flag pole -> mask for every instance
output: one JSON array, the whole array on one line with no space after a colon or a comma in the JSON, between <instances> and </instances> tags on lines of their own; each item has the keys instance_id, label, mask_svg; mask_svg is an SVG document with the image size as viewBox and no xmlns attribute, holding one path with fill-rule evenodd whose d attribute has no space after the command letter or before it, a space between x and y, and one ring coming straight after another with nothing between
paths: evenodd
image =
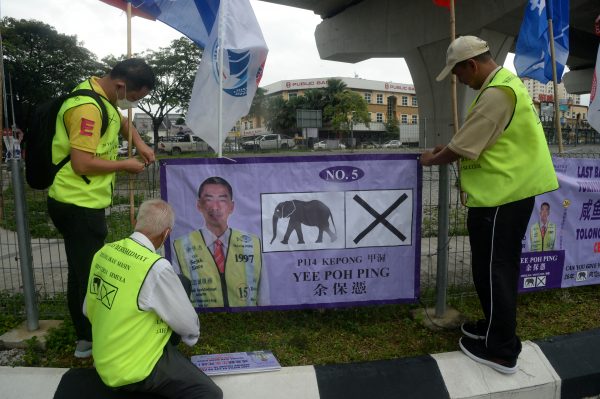
<instances>
[{"instance_id":1,"label":"flag pole","mask_svg":"<svg viewBox=\"0 0 600 399\"><path fill-rule=\"evenodd\" d=\"M223 111L223 77L224 73L223 66L224 62L223 35L224 35L223 28L224 15L227 2L226 0L221 2L221 5L219 13L218 38L218 44L219 80L218 126L218 133L217 154L220 159L222 156L222 143Z\"/></svg>"},{"instance_id":2,"label":"flag pole","mask_svg":"<svg viewBox=\"0 0 600 399\"><path fill-rule=\"evenodd\" d=\"M131 1L127 0L127 58L132 58L132 35L131 30L132 10ZM129 189L130 211L130 220L131 226L135 226L135 217L134 194L134 176L131 174L129 174ZM128 108L127 112L128 122L128 157L132 157L132 109Z\"/></svg>"},{"instance_id":3,"label":"flag pole","mask_svg":"<svg viewBox=\"0 0 600 399\"><path fill-rule=\"evenodd\" d=\"M554 115L555 125L557 133L558 141L559 154L563 154L563 144L561 127L559 113L559 100L558 96L557 75L555 56L554 35L553 29L552 10L552 1L550 0L546 4L548 20L548 33L550 46L552 67L553 80L554 102Z\"/></svg>"},{"instance_id":4,"label":"flag pole","mask_svg":"<svg viewBox=\"0 0 600 399\"><path fill-rule=\"evenodd\" d=\"M451 73L451 85L452 107L453 129L453 135L456 135L459 129L458 109L457 98L457 87L456 76ZM450 12L450 31L451 43L456 39L456 33L455 28L456 24L455 9L455 0L450 0L449 4ZM466 194L461 188L460 193L460 200L462 205L466 207ZM461 174L461 162L459 158L457 164L457 173L458 179L460 182Z\"/></svg>"}]
</instances>

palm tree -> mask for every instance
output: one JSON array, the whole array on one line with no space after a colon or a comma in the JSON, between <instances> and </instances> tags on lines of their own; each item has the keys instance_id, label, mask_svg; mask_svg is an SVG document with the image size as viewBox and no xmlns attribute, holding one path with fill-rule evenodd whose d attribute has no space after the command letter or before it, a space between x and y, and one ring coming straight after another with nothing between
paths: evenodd
<instances>
[{"instance_id":1,"label":"palm tree","mask_svg":"<svg viewBox=\"0 0 600 399\"><path fill-rule=\"evenodd\" d=\"M334 78L330 78L328 82L327 88L325 88L325 93L324 98L326 103L330 105L334 105L337 96L343 92L347 90L347 85L340 79Z\"/></svg>"}]
</instances>

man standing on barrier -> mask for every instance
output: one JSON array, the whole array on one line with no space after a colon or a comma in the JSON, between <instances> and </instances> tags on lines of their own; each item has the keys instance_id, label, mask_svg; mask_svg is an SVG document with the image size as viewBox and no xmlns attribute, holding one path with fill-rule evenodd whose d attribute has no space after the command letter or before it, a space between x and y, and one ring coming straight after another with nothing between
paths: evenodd
<instances>
[{"instance_id":1,"label":"man standing on barrier","mask_svg":"<svg viewBox=\"0 0 600 399\"><path fill-rule=\"evenodd\" d=\"M428 166L452 163L461 158L461 188L467 195L466 205L468 209L467 224L472 255L472 271L474 283L485 318L471 323L464 323L461 328L464 335L459 342L461 350L469 357L502 373L511 374L518 370L517 360L521 349L521 342L516 333L516 307L522 243L534 205L535 196L558 188L558 183L540 120L526 89L520 79L511 72L495 63L484 40L473 36L462 36L452 42L447 50L446 65L437 78L439 82L451 73L457 76L458 81L479 92L470 107L463 126L446 146L440 146L421 155L421 165Z\"/></svg>"},{"instance_id":2,"label":"man standing on barrier","mask_svg":"<svg viewBox=\"0 0 600 399\"><path fill-rule=\"evenodd\" d=\"M199 320L182 283L189 285L189 281L178 277L170 263L154 251L162 246L174 226L174 214L170 205L158 198L141 203L134 232L129 238L107 244L94 256L83 310L91 322L93 337L93 356L96 369L102 380L107 386L125 391L157 394L168 398L211 399L222 399L222 391L214 382L177 350L176 344L180 339L189 346L193 346L199 339Z\"/></svg>"},{"instance_id":3,"label":"man standing on barrier","mask_svg":"<svg viewBox=\"0 0 600 399\"><path fill-rule=\"evenodd\" d=\"M92 97L80 96L69 98L63 104L57 116L57 130L52 143L52 156L54 164L59 164L61 160L71 158L59 170L48 192L48 212L55 226L63 237L68 266L67 302L77 337L75 356L79 358L89 357L92 352L91 328L88 320L81 314L92 257L102 246L107 235L105 208L111 205L116 171L123 171L136 174L141 172L145 165L155 160L153 150L144 143L135 128L132 132L133 142L144 162L132 158L117 160L119 132L124 138L128 136L129 122L117 111L116 106L122 109L133 108L138 100L144 97L154 88L155 76L149 66L141 59L127 59L116 64L108 75L99 78L93 77L78 85L76 89L95 90L104 105L98 104ZM109 126L102 126L103 118ZM103 115L103 108L108 115ZM100 134L103 127L105 132Z\"/></svg>"}]
</instances>

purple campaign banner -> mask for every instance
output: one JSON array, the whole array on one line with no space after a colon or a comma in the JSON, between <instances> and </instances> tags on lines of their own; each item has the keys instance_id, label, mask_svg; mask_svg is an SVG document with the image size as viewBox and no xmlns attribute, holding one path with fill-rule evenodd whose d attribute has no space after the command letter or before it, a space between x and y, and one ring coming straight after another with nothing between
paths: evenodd
<instances>
[{"instance_id":1,"label":"purple campaign banner","mask_svg":"<svg viewBox=\"0 0 600 399\"><path fill-rule=\"evenodd\" d=\"M418 154L355 154L330 156L259 157L204 159L162 159L160 166L161 196L173 206L176 216L175 226L165 246L165 256L192 281L192 302L198 311L232 311L336 307L416 301L419 293L421 196L422 169L418 161ZM225 255L225 270L219 273L216 264L210 223L205 223L206 210L198 199L199 185L212 175L224 179L232 186L233 209L227 220L230 236Z\"/></svg>"},{"instance_id":2,"label":"purple campaign banner","mask_svg":"<svg viewBox=\"0 0 600 399\"><path fill-rule=\"evenodd\" d=\"M519 287L520 293L544 289L600 284L600 159L578 158L562 158L554 157L553 161L560 185L560 189L536 197L535 205L523 243L523 251L521 259L521 275Z\"/></svg>"}]
</instances>

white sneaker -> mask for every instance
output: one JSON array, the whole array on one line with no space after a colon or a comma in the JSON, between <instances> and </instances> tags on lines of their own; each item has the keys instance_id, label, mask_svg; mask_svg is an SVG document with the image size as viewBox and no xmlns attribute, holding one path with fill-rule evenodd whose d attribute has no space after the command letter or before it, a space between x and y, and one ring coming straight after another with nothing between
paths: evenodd
<instances>
[{"instance_id":1,"label":"white sneaker","mask_svg":"<svg viewBox=\"0 0 600 399\"><path fill-rule=\"evenodd\" d=\"M77 358L89 358L92 354L92 342L85 340L78 340L76 346L76 350L75 348L74 356Z\"/></svg>"}]
</instances>

